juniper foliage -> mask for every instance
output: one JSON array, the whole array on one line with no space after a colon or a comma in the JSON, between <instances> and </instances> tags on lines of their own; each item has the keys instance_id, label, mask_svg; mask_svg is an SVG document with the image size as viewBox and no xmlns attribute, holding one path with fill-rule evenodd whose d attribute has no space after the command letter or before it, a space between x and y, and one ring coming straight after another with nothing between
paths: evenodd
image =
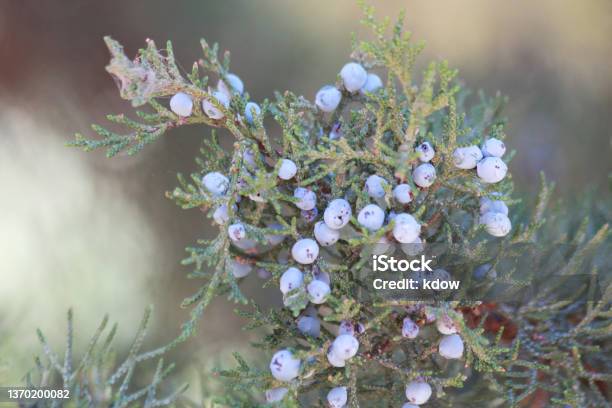
<instances>
[{"instance_id":1,"label":"juniper foliage","mask_svg":"<svg viewBox=\"0 0 612 408\"><path fill-rule=\"evenodd\" d=\"M142 348L151 315L151 308L147 308L126 357L121 362L113 348L113 341L117 332L117 324L108 329L108 316L104 317L87 346L80 360L76 361L73 348L74 340L73 311L69 311L67 317L68 324L65 349L63 359L53 349L40 329L37 333L45 356L35 358L35 367L25 376L25 385L32 388L37 387L70 390L70 398L41 400L29 404L24 401L23 406L40 408L68 406L73 407L98 407L103 406L116 408L134 406L140 406L149 408L171 406L186 389L186 385L178 387L168 395L160 396L160 389L168 376L174 368L174 364L166 365L162 356L169 348L165 347L143 352ZM134 374L150 361L158 359L149 380L145 380L142 374L136 379Z\"/></svg>"},{"instance_id":2,"label":"juniper foliage","mask_svg":"<svg viewBox=\"0 0 612 408\"><path fill-rule=\"evenodd\" d=\"M415 63L424 45L414 42L403 26L403 13L395 22L375 20L372 8L364 5L364 24L374 32L372 41L354 41L351 57L368 69L386 73L385 87L373 93L347 93L338 77L336 87L342 91L342 101L332 114L322 113L312 101L287 91L261 103L261 112L251 123L244 118L249 93L232 92L229 107L213 97L210 76L230 84L230 52L219 55L219 46L202 40L203 57L184 75L174 60L171 43L160 51L152 40L130 61L117 41L105 37L112 58L107 70L116 78L122 97L149 110L137 112L138 120L112 114L108 120L126 126L126 135L93 125L100 138L88 139L78 133L72 145L87 151L104 147L109 157L122 153L134 154L175 127L202 124L227 131L236 139L230 152L221 148L215 129L203 145L194 174L178 177L179 186L166 195L184 209L205 208L209 217L221 206L227 206L228 222L219 226L217 237L191 245L183 264L194 267L189 277L200 280L199 289L181 305L192 310L173 346L191 337L208 303L219 294L244 305L238 313L252 320L246 329L265 328L267 334L255 346L269 353L288 347L302 363L298 379L283 384L237 355L238 368L218 371L232 390L216 399L223 406L254 406L253 397L272 387L288 387L283 406L324 406L326 393L334 386L348 386L350 406L401 406L406 383L418 379L433 386L436 406L459 406L480 401L491 406L524 406L530 398L544 398L545 404L560 406L605 406L609 381L610 281L598 278L596 256L609 241L607 223L593 233L587 232L588 221L556 239L543 228L557 220L547 218L552 187L543 178L540 196L531 211L512 195L512 176L496 184L485 183L471 170L460 170L454 167L453 152L461 146L480 145L488 138L504 139L503 96L472 95L456 78L457 72L444 61L431 62L416 82ZM425 245L440 244L446 249L438 264L466 284L462 300L446 300L430 303L390 300L368 290L367 274L372 246L392 237L393 220L374 233L362 227L353 216L336 246L321 248L321 254L312 265L297 265L288 255L296 240L313 236L313 222L295 206L294 188L304 187L317 193L317 212L321 215L330 200L345 197L355 212L373 201L388 211L408 212L420 221ZM331 276L332 295L315 311L324 321L319 338L300 333L295 319L304 315L308 299L303 290L295 290L284 297L286 308L265 310L249 300L240 289L241 276L235 269L263 269L272 275L266 285L277 285L282 273L293 264L304 271L306 285L323 272ZM358 355L340 369L330 366L325 356L340 323L346 321L363 325ZM502 200L513 207L512 232L504 238L491 238L479 223L479 199L484 197ZM441 359L437 352L440 336L431 326L431 318L450 317L466 346L461 362ZM492 286L492 281L510 284L516 289L543 286L535 297L507 303L477 300ZM435 183L423 189L413 183L412 170L420 163L415 148L427 140L434 148ZM182 118L167 108L164 99L182 91L194 101L192 115ZM228 176L226 193L216 196L202 186L202 174L215 171ZM580 275L587 267L590 276L570 298L558 299L565 277ZM363 182L374 173L388 181L383 198L371 200ZM408 205L401 205L392 198L392 185L407 182L416 196ZM408 315L420 326L422 333L413 341L401 337L401 320ZM236 245L228 234L227 225L238 221L245 227L249 245ZM297 175L289 181L276 177L282 159L291 159L298 167ZM485 263L498 274L476 283L473 271ZM211 119L201 107L204 100L222 113L222 119ZM518 266L526 253L537 254L528 273ZM279 133L270 132L272 120L281 128ZM329 136L340 128L341 138ZM567 243L562 251L553 245Z\"/></svg>"}]
</instances>

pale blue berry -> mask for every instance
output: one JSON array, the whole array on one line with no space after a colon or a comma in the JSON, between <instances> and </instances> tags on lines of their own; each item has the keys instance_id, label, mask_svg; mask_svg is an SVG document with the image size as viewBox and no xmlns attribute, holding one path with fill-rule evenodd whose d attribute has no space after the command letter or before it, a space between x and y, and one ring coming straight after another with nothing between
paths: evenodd
<instances>
[{"instance_id":1,"label":"pale blue berry","mask_svg":"<svg viewBox=\"0 0 612 408\"><path fill-rule=\"evenodd\" d=\"M506 147L504 143L500 140L495 138L488 138L484 143L482 147L482 152L485 157L487 156L502 157L506 151Z\"/></svg>"},{"instance_id":2,"label":"pale blue berry","mask_svg":"<svg viewBox=\"0 0 612 408\"><path fill-rule=\"evenodd\" d=\"M412 174L413 180L416 185L420 187L425 188L430 187L434 182L436 178L436 171L434 166L429 163L423 163L415 168Z\"/></svg>"},{"instance_id":3,"label":"pale blue berry","mask_svg":"<svg viewBox=\"0 0 612 408\"><path fill-rule=\"evenodd\" d=\"M424 404L428 401L432 394L432 390L430 385L426 382L417 380L418 381L413 381L407 384L405 391L406 396L409 402L413 404L420 405Z\"/></svg>"},{"instance_id":4,"label":"pale blue berry","mask_svg":"<svg viewBox=\"0 0 612 408\"><path fill-rule=\"evenodd\" d=\"M260 106L256 103L252 102L248 102L245 107L245 111L244 113L248 123L253 124L255 120L254 121L255 118L260 116L261 112L261 110Z\"/></svg>"},{"instance_id":5,"label":"pale blue berry","mask_svg":"<svg viewBox=\"0 0 612 408\"><path fill-rule=\"evenodd\" d=\"M333 199L329 204L326 209L324 213L324 219L325 223L329 228L334 229L340 229L346 225L349 221L352 214L352 211L350 205L347 200L341 199Z\"/></svg>"},{"instance_id":6,"label":"pale blue berry","mask_svg":"<svg viewBox=\"0 0 612 408\"><path fill-rule=\"evenodd\" d=\"M228 73L225 77L226 80L220 79L217 84L217 89L227 95L228 99L232 99L231 98L232 93L236 93L241 95L244 91L244 85L241 79L236 75L232 73Z\"/></svg>"},{"instance_id":7,"label":"pale blue berry","mask_svg":"<svg viewBox=\"0 0 612 408\"><path fill-rule=\"evenodd\" d=\"M235 278L241 278L245 277L250 274L252 268L251 264L241 259L236 258L231 260L229 268L231 270L232 274Z\"/></svg>"},{"instance_id":8,"label":"pale blue berry","mask_svg":"<svg viewBox=\"0 0 612 408\"><path fill-rule=\"evenodd\" d=\"M360 91L365 94L369 93L373 93L379 90L383 85L381 78L377 75L373 73L368 73L367 76L365 84L363 86Z\"/></svg>"},{"instance_id":9,"label":"pale blue berry","mask_svg":"<svg viewBox=\"0 0 612 408\"><path fill-rule=\"evenodd\" d=\"M341 100L342 96L341 92L333 86L327 85L320 89L317 93L315 97L315 104L321 111L326 112L331 112L335 110L339 104Z\"/></svg>"},{"instance_id":10,"label":"pale blue berry","mask_svg":"<svg viewBox=\"0 0 612 408\"><path fill-rule=\"evenodd\" d=\"M512 227L510 219L506 215L502 213L488 212L480 217L480 223L485 225L486 231L491 235L497 237L501 237L505 236L510 232Z\"/></svg>"},{"instance_id":11,"label":"pale blue berry","mask_svg":"<svg viewBox=\"0 0 612 408\"><path fill-rule=\"evenodd\" d=\"M299 374L301 363L299 359L295 358L291 352L285 349L286 350L281 350L274 354L270 363L270 369L273 376L280 381L287 382L296 378Z\"/></svg>"},{"instance_id":12,"label":"pale blue berry","mask_svg":"<svg viewBox=\"0 0 612 408\"><path fill-rule=\"evenodd\" d=\"M393 190L393 197L398 203L403 204L407 204L411 202L413 198L412 190L410 184L400 184L396 186Z\"/></svg>"},{"instance_id":13,"label":"pale blue berry","mask_svg":"<svg viewBox=\"0 0 612 408\"><path fill-rule=\"evenodd\" d=\"M173 96L170 100L170 107L173 112L178 115L183 117L187 117L191 115L193 107L193 102L192 98L187 93L179 92Z\"/></svg>"},{"instance_id":14,"label":"pale blue berry","mask_svg":"<svg viewBox=\"0 0 612 408\"><path fill-rule=\"evenodd\" d=\"M315 240L307 238L298 240L293 246L291 252L293 259L297 262L301 264L309 264L313 263L317 259L319 252L319 247Z\"/></svg>"},{"instance_id":15,"label":"pale blue berry","mask_svg":"<svg viewBox=\"0 0 612 408\"><path fill-rule=\"evenodd\" d=\"M320 333L320 321L317 317L309 316L303 316L298 319L297 324L298 330L302 333L309 336L314 337L319 337Z\"/></svg>"},{"instance_id":16,"label":"pale blue berry","mask_svg":"<svg viewBox=\"0 0 612 408\"><path fill-rule=\"evenodd\" d=\"M477 173L481 180L486 183L496 183L504 179L507 173L508 169L506 164L498 157L492 157L487 157L477 163Z\"/></svg>"},{"instance_id":17,"label":"pale blue berry","mask_svg":"<svg viewBox=\"0 0 612 408\"><path fill-rule=\"evenodd\" d=\"M406 338L413 339L417 337L420 331L419 327L413 320L408 317L407 317L403 319L402 330L402 336Z\"/></svg>"},{"instance_id":18,"label":"pale blue berry","mask_svg":"<svg viewBox=\"0 0 612 408\"><path fill-rule=\"evenodd\" d=\"M385 214L383 210L377 205L373 204L369 204L362 209L359 213L357 219L359 223L365 228L371 231L375 231L379 230L382 226L384 222L385 218Z\"/></svg>"},{"instance_id":19,"label":"pale blue berry","mask_svg":"<svg viewBox=\"0 0 612 408\"><path fill-rule=\"evenodd\" d=\"M483 215L488 212L500 213L507 216L509 211L507 205L503 201L499 200L492 200L486 197L482 197L480 200L480 214Z\"/></svg>"},{"instance_id":20,"label":"pale blue berry","mask_svg":"<svg viewBox=\"0 0 612 408\"><path fill-rule=\"evenodd\" d=\"M472 146L458 148L454 151L453 156L454 165L458 168L463 169L472 169L476 167L478 162L483 158L482 152L478 146Z\"/></svg>"},{"instance_id":21,"label":"pale blue berry","mask_svg":"<svg viewBox=\"0 0 612 408\"><path fill-rule=\"evenodd\" d=\"M427 162L431 161L434 157L435 155L435 151L434 149L429 142L424 142L421 144L415 149L421 162Z\"/></svg>"},{"instance_id":22,"label":"pale blue berry","mask_svg":"<svg viewBox=\"0 0 612 408\"><path fill-rule=\"evenodd\" d=\"M310 301L314 304L321 304L325 302L331 291L329 285L324 282L320 280L312 280L307 286L307 290Z\"/></svg>"},{"instance_id":23,"label":"pale blue berry","mask_svg":"<svg viewBox=\"0 0 612 408\"><path fill-rule=\"evenodd\" d=\"M340 75L344 85L345 89L350 92L355 92L361 89L365 85L367 78L367 72L360 63L350 62L343 66L340 72Z\"/></svg>"},{"instance_id":24,"label":"pale blue berry","mask_svg":"<svg viewBox=\"0 0 612 408\"><path fill-rule=\"evenodd\" d=\"M330 246L336 243L340 236L340 231L335 229L329 228L324 221L320 221L315 224L314 231L314 235L316 239L320 245L325 247Z\"/></svg>"},{"instance_id":25,"label":"pale blue berry","mask_svg":"<svg viewBox=\"0 0 612 408\"><path fill-rule=\"evenodd\" d=\"M452 334L443 337L439 345L439 352L441 356L447 359L458 359L462 357L464 349L464 344L462 338L457 334Z\"/></svg>"},{"instance_id":26,"label":"pale blue berry","mask_svg":"<svg viewBox=\"0 0 612 408\"><path fill-rule=\"evenodd\" d=\"M228 235L232 241L237 242L242 240L247 237L246 236L246 230L243 224L239 223L231 224L228 228Z\"/></svg>"},{"instance_id":27,"label":"pale blue berry","mask_svg":"<svg viewBox=\"0 0 612 408\"><path fill-rule=\"evenodd\" d=\"M294 197L299 200L294 204L302 210L312 210L316 205L316 194L312 191L308 189L301 187L297 187L294 191Z\"/></svg>"},{"instance_id":28,"label":"pale blue berry","mask_svg":"<svg viewBox=\"0 0 612 408\"><path fill-rule=\"evenodd\" d=\"M220 119L224 117L224 113L219 109L208 99L204 99L202 102L202 108L205 114L212 119ZM211 97L217 100L218 103L227 109L229 107L230 99L225 93L217 90L212 92Z\"/></svg>"},{"instance_id":29,"label":"pale blue berry","mask_svg":"<svg viewBox=\"0 0 612 408\"><path fill-rule=\"evenodd\" d=\"M291 291L297 288L302 286L303 282L303 273L298 269L294 267L289 267L281 276L279 284L280 289L283 294L286 294Z\"/></svg>"},{"instance_id":30,"label":"pale blue berry","mask_svg":"<svg viewBox=\"0 0 612 408\"><path fill-rule=\"evenodd\" d=\"M203 176L202 180L202 184L206 190L216 197L223 195L227 190L229 186L229 179L221 173L217 172L210 172Z\"/></svg>"},{"instance_id":31,"label":"pale blue berry","mask_svg":"<svg viewBox=\"0 0 612 408\"><path fill-rule=\"evenodd\" d=\"M365 185L365 189L369 196L375 198L380 198L384 197L385 193L385 187L388 183L385 179L377 175L372 175L367 178Z\"/></svg>"},{"instance_id":32,"label":"pale blue berry","mask_svg":"<svg viewBox=\"0 0 612 408\"><path fill-rule=\"evenodd\" d=\"M405 213L401 213L396 216L394 220L395 224L392 232L394 237L398 242L403 243L414 243L419 236L421 228L421 226L412 215Z\"/></svg>"},{"instance_id":33,"label":"pale blue berry","mask_svg":"<svg viewBox=\"0 0 612 408\"><path fill-rule=\"evenodd\" d=\"M282 161L278 171L278 177L284 180L289 180L295 176L297 172L297 165L292 160L286 159L282 159Z\"/></svg>"},{"instance_id":34,"label":"pale blue berry","mask_svg":"<svg viewBox=\"0 0 612 408\"><path fill-rule=\"evenodd\" d=\"M327 400L330 408L341 408L345 407L348 399L347 387L334 387L327 395Z\"/></svg>"},{"instance_id":35,"label":"pale blue berry","mask_svg":"<svg viewBox=\"0 0 612 408\"><path fill-rule=\"evenodd\" d=\"M359 342L354 336L347 334L340 335L333 341L331 350L334 355L340 359L345 360L350 359L356 355L359 347Z\"/></svg>"}]
</instances>

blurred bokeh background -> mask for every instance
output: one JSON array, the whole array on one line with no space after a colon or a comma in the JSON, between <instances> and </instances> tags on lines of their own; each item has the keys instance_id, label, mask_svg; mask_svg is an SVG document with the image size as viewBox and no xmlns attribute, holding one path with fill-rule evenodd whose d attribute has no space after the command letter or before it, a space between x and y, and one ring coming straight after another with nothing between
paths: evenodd
<instances>
[{"instance_id":1,"label":"blurred bokeh background","mask_svg":"<svg viewBox=\"0 0 612 408\"><path fill-rule=\"evenodd\" d=\"M273 90L291 89L312 99L319 86L332 80L348 58L351 32L365 33L359 25L360 11L353 0L311 0L302 2L278 0L169 1L155 0L106 1L82 0L43 1L0 1L0 384L18 384L38 350L34 329L39 326L60 349L67 307L75 307L77 331L85 342L106 311L120 324L119 350L128 342L146 304L156 306L150 343L157 346L175 337L188 312L178 308L181 299L195 291L195 283L185 279L186 269L178 265L186 245L212 233L209 221L197 210L181 211L163 195L175 186L175 174L194 170L193 158L207 129L179 129L134 158L119 157L108 161L102 152L87 154L63 146L75 131L88 132L90 122L103 123L105 113L132 113L131 106L120 98L113 82L104 69L109 57L101 37L109 34L124 44L130 56L150 37L160 44L172 39L178 59L185 68L200 56L199 39L203 37L232 51L232 66L256 101L272 95ZM508 145L519 152L511 165L518 191L527 196L535 191L540 169L557 182L560 197L580 195L588 186L595 186L601 195L609 194L608 179L611 170L612 58L612 3L608 0L531 0L504 1L474 0L435 2L425 0L373 1L380 15L396 16L401 7L407 10L407 25L427 46L421 65L431 58L448 59L470 88L491 94L499 90L511 99L506 113L510 121ZM231 313L233 306L220 299L205 314L198 336L172 355L189 379L194 371L187 362L196 359L206 364L248 344L250 334L239 331L241 321Z\"/></svg>"}]
</instances>

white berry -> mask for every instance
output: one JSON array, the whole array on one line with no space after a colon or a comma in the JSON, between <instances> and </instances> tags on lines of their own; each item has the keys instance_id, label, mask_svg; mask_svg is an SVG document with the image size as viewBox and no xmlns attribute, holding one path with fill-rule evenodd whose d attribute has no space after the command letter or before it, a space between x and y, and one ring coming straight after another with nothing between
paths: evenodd
<instances>
[{"instance_id":1,"label":"white berry","mask_svg":"<svg viewBox=\"0 0 612 408\"><path fill-rule=\"evenodd\" d=\"M246 236L246 230L243 224L239 223L231 224L228 228L228 235L232 241L237 242L242 240L247 237Z\"/></svg>"},{"instance_id":2,"label":"white berry","mask_svg":"<svg viewBox=\"0 0 612 408\"><path fill-rule=\"evenodd\" d=\"M511 228L511 222L509 218L503 213L488 212L480 217L480 223L485 225L486 231L491 235L497 237L501 237L505 236L510 232Z\"/></svg>"},{"instance_id":3,"label":"white berry","mask_svg":"<svg viewBox=\"0 0 612 408\"><path fill-rule=\"evenodd\" d=\"M252 267L249 263L238 259L234 259L230 261L230 268L232 275L236 278L241 278L245 277L251 273Z\"/></svg>"},{"instance_id":4,"label":"white berry","mask_svg":"<svg viewBox=\"0 0 612 408\"><path fill-rule=\"evenodd\" d=\"M403 183L405 184L400 184L396 186L393 190L393 197L398 203L403 204L407 204L411 202L413 198L413 194L411 190L411 185Z\"/></svg>"},{"instance_id":5,"label":"white berry","mask_svg":"<svg viewBox=\"0 0 612 408\"><path fill-rule=\"evenodd\" d=\"M402 336L411 339L413 339L417 337L420 329L418 325L411 319L407 317L403 319L402 332Z\"/></svg>"},{"instance_id":6,"label":"white berry","mask_svg":"<svg viewBox=\"0 0 612 408\"><path fill-rule=\"evenodd\" d=\"M441 317L436 320L436 326L438 330L441 334L448 335L457 333L457 328L453 321L447 314L443 314Z\"/></svg>"},{"instance_id":7,"label":"white berry","mask_svg":"<svg viewBox=\"0 0 612 408\"><path fill-rule=\"evenodd\" d=\"M366 82L367 78L367 72L362 65L354 62L345 64L340 73L344 86L349 92L355 92L359 90L363 87Z\"/></svg>"},{"instance_id":8,"label":"white berry","mask_svg":"<svg viewBox=\"0 0 612 408\"><path fill-rule=\"evenodd\" d=\"M202 183L206 190L208 190L213 196L217 197L223 195L227 190L229 186L229 179L221 173L217 172L210 172L203 176Z\"/></svg>"},{"instance_id":9,"label":"white berry","mask_svg":"<svg viewBox=\"0 0 612 408\"><path fill-rule=\"evenodd\" d=\"M410 403L404 403L401 408L419 408L418 406Z\"/></svg>"},{"instance_id":10,"label":"white berry","mask_svg":"<svg viewBox=\"0 0 612 408\"><path fill-rule=\"evenodd\" d=\"M298 200L295 204L297 207L303 210L309 210L313 209L316 205L316 194L312 191L302 187L299 187L294 190L294 197L298 199Z\"/></svg>"},{"instance_id":11,"label":"white berry","mask_svg":"<svg viewBox=\"0 0 612 408\"><path fill-rule=\"evenodd\" d=\"M348 360L356 355L359 347L359 343L357 339L353 336L348 334L342 334L336 338L332 344L332 351L334 355L343 360Z\"/></svg>"},{"instance_id":12,"label":"white berry","mask_svg":"<svg viewBox=\"0 0 612 408\"><path fill-rule=\"evenodd\" d=\"M331 291L329 285L324 282L320 280L312 280L307 287L307 291L309 296L309 300L314 304L321 304L325 302Z\"/></svg>"},{"instance_id":13,"label":"white berry","mask_svg":"<svg viewBox=\"0 0 612 408\"><path fill-rule=\"evenodd\" d=\"M292 353L288 350L281 350L274 354L270 363L270 369L272 374L277 380L287 382L292 380L298 376L301 363L299 359L294 358Z\"/></svg>"},{"instance_id":14,"label":"white berry","mask_svg":"<svg viewBox=\"0 0 612 408\"><path fill-rule=\"evenodd\" d=\"M297 165L292 160L286 159L282 159L281 165L279 168L278 173L278 177L284 180L289 180L295 176L297 172Z\"/></svg>"},{"instance_id":15,"label":"white berry","mask_svg":"<svg viewBox=\"0 0 612 408\"><path fill-rule=\"evenodd\" d=\"M315 97L315 104L321 111L326 112L331 112L335 110L339 104L341 100L342 96L341 92L333 86L327 85L320 89L317 93Z\"/></svg>"},{"instance_id":16,"label":"white berry","mask_svg":"<svg viewBox=\"0 0 612 408\"><path fill-rule=\"evenodd\" d=\"M324 221L320 221L315 224L314 229L314 235L319 244L324 247L333 245L337 242L340 236L340 231L335 229L329 228Z\"/></svg>"},{"instance_id":17,"label":"white berry","mask_svg":"<svg viewBox=\"0 0 612 408\"><path fill-rule=\"evenodd\" d=\"M381 228L384 222L385 218L385 214L383 210L377 205L373 204L369 204L362 209L359 213L357 219L359 223L365 228L371 231L375 231Z\"/></svg>"},{"instance_id":18,"label":"white berry","mask_svg":"<svg viewBox=\"0 0 612 408\"><path fill-rule=\"evenodd\" d=\"M342 408L346 405L348 398L347 387L334 387L327 395L327 400L331 408Z\"/></svg>"},{"instance_id":19,"label":"white berry","mask_svg":"<svg viewBox=\"0 0 612 408\"><path fill-rule=\"evenodd\" d=\"M223 205L218 206L213 213L213 219L217 224L222 225L228 222L229 221L228 206L225 204L221 204Z\"/></svg>"},{"instance_id":20,"label":"white berry","mask_svg":"<svg viewBox=\"0 0 612 408\"><path fill-rule=\"evenodd\" d=\"M205 114L212 119L220 119L224 117L224 113L219 109L208 99L204 99L202 102L202 108ZM229 108L230 98L224 92L218 91L212 92L212 97L216 99L219 104L226 108Z\"/></svg>"},{"instance_id":21,"label":"white berry","mask_svg":"<svg viewBox=\"0 0 612 408\"><path fill-rule=\"evenodd\" d=\"M481 149L484 156L502 157L506 151L506 147L504 143L500 140L495 138L488 138L484 143Z\"/></svg>"},{"instance_id":22,"label":"white berry","mask_svg":"<svg viewBox=\"0 0 612 408\"><path fill-rule=\"evenodd\" d=\"M414 381L407 384L405 392L407 398L410 403L418 405L422 405L428 401L432 394L432 390L430 385L423 381Z\"/></svg>"},{"instance_id":23,"label":"white berry","mask_svg":"<svg viewBox=\"0 0 612 408\"><path fill-rule=\"evenodd\" d=\"M480 200L480 214L483 215L489 212L500 213L508 216L508 207L503 201L499 200L492 200L486 197L482 197Z\"/></svg>"},{"instance_id":24,"label":"white berry","mask_svg":"<svg viewBox=\"0 0 612 408\"><path fill-rule=\"evenodd\" d=\"M395 223L393 230L393 235L396 240L401 243L414 243L418 237L420 233L421 226L412 215L405 213L401 213L396 216L394 221Z\"/></svg>"},{"instance_id":25,"label":"white berry","mask_svg":"<svg viewBox=\"0 0 612 408\"><path fill-rule=\"evenodd\" d=\"M310 264L314 262L318 256L319 252L319 247L315 240L307 238L298 240L293 246L291 252L292 256L297 263L306 264Z\"/></svg>"},{"instance_id":26,"label":"white berry","mask_svg":"<svg viewBox=\"0 0 612 408\"><path fill-rule=\"evenodd\" d=\"M187 94L182 92L179 92L173 96L170 100L170 107L172 111L178 115L184 117L189 117L192 113L193 105L193 101L191 97Z\"/></svg>"},{"instance_id":27,"label":"white berry","mask_svg":"<svg viewBox=\"0 0 612 408\"><path fill-rule=\"evenodd\" d=\"M309 336L314 337L318 337L320 334L320 321L317 317L307 316L303 316L298 319L297 324L298 330L302 333Z\"/></svg>"},{"instance_id":28,"label":"white berry","mask_svg":"<svg viewBox=\"0 0 612 408\"><path fill-rule=\"evenodd\" d=\"M345 365L345 360L340 358L335 354L333 352L333 348L328 351L327 356L328 361L332 366L337 367L344 367Z\"/></svg>"},{"instance_id":29,"label":"white berry","mask_svg":"<svg viewBox=\"0 0 612 408\"><path fill-rule=\"evenodd\" d=\"M413 172L412 175L415 184L420 187L425 188L430 187L434 182L436 178L436 171L434 166L429 163L423 163L416 167Z\"/></svg>"},{"instance_id":30,"label":"white berry","mask_svg":"<svg viewBox=\"0 0 612 408\"><path fill-rule=\"evenodd\" d=\"M352 211L349 202L343 199L333 199L329 204L326 209L324 213L324 220L326 224L329 228L336 229L340 229L346 225L349 221L352 214Z\"/></svg>"},{"instance_id":31,"label":"white berry","mask_svg":"<svg viewBox=\"0 0 612 408\"><path fill-rule=\"evenodd\" d=\"M379 198L384 197L385 191L384 187L387 185L387 181L383 178L377 175L372 175L367 178L365 185L365 189L369 196L375 198Z\"/></svg>"},{"instance_id":32,"label":"white berry","mask_svg":"<svg viewBox=\"0 0 612 408\"><path fill-rule=\"evenodd\" d=\"M424 142L417 147L416 150L417 153L420 161L424 162L428 162L432 160L435 155L435 151L434 149L429 142Z\"/></svg>"},{"instance_id":33,"label":"white berry","mask_svg":"<svg viewBox=\"0 0 612 408\"><path fill-rule=\"evenodd\" d=\"M507 165L500 158L496 157L487 157L477 163L477 173L483 182L488 183L496 183L500 181L505 177L508 170Z\"/></svg>"},{"instance_id":34,"label":"white berry","mask_svg":"<svg viewBox=\"0 0 612 408\"><path fill-rule=\"evenodd\" d=\"M259 105L256 103L252 102L248 102L245 107L245 111L244 113L248 123L254 124L254 118L259 117L261 113L261 109Z\"/></svg>"},{"instance_id":35,"label":"white berry","mask_svg":"<svg viewBox=\"0 0 612 408\"><path fill-rule=\"evenodd\" d=\"M244 85L241 79L237 75L229 73L225 76L225 80L219 80L217 84L217 88L219 91L225 93L231 100L232 91L241 94L244 92Z\"/></svg>"},{"instance_id":36,"label":"white berry","mask_svg":"<svg viewBox=\"0 0 612 408\"><path fill-rule=\"evenodd\" d=\"M476 146L470 146L466 147L461 147L456 149L453 154L453 160L456 167L462 169L473 169L477 164L483 157L481 150Z\"/></svg>"},{"instance_id":37,"label":"white berry","mask_svg":"<svg viewBox=\"0 0 612 408\"><path fill-rule=\"evenodd\" d=\"M302 286L303 282L303 273L298 269L294 267L291 267L284 272L281 276L279 284L280 289L283 294L286 294L292 290Z\"/></svg>"},{"instance_id":38,"label":"white berry","mask_svg":"<svg viewBox=\"0 0 612 408\"><path fill-rule=\"evenodd\" d=\"M271 403L278 402L282 400L288 392L289 391L287 388L283 387L276 387L278 388L269 389L265 392L265 396L266 402Z\"/></svg>"},{"instance_id":39,"label":"white berry","mask_svg":"<svg viewBox=\"0 0 612 408\"><path fill-rule=\"evenodd\" d=\"M368 73L367 76L365 84L363 86L360 91L363 93L373 93L382 88L383 84L381 78L377 75L373 73Z\"/></svg>"},{"instance_id":40,"label":"white berry","mask_svg":"<svg viewBox=\"0 0 612 408\"><path fill-rule=\"evenodd\" d=\"M444 336L439 345L439 352L441 356L447 359L458 359L462 357L464 349L464 344L462 338L457 334L450 335Z\"/></svg>"}]
</instances>

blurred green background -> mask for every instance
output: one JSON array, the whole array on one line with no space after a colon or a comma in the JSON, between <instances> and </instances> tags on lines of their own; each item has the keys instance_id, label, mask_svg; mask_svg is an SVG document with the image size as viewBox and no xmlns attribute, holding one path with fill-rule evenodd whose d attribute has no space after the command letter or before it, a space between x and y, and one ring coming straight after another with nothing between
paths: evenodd
<instances>
[{"instance_id":1,"label":"blurred green background","mask_svg":"<svg viewBox=\"0 0 612 408\"><path fill-rule=\"evenodd\" d=\"M214 233L209 221L197 210L181 211L163 195L175 186L175 174L194 170L193 158L207 129L178 129L134 158L120 157L108 161L102 152L87 154L63 147L75 131L88 132L90 122L103 123L105 113L132 113L104 69L109 57L101 37L108 34L122 42L130 56L150 37L160 45L172 39L178 59L186 69L200 56L199 39L203 37L232 51L232 70L242 78L255 101L272 96L273 90L291 89L312 99L319 86L332 81L349 56L350 32L365 33L359 25L360 11L352 0L260 0L180 1L4 0L0 6L0 384L17 384L38 351L34 329L39 326L61 348L67 307L75 307L77 332L85 342L106 311L120 324L119 350L128 342L146 304L154 304L155 312L150 346L160 345L174 337L188 313L178 307L182 298L194 292L197 283L184 278L188 270L179 266L186 245ZM469 87L491 94L499 90L511 98L506 113L510 121L508 145L519 152L510 166L519 192L531 195L536 189L540 169L556 181L561 195L576 196L592 185L607 196L611 168L612 58L612 2L605 0L430 1L424 0L396 1L373 1L380 15L395 16L402 7L407 10L407 25L427 46L421 65L431 58L448 59ZM241 321L230 312L234 307L220 299L206 313L198 336L172 354L188 378L193 377L192 359L207 365L230 350L247 347L251 334L239 332ZM263 299L256 277L251 278L252 293ZM271 297L280 303L280 295L272 291Z\"/></svg>"}]
</instances>

